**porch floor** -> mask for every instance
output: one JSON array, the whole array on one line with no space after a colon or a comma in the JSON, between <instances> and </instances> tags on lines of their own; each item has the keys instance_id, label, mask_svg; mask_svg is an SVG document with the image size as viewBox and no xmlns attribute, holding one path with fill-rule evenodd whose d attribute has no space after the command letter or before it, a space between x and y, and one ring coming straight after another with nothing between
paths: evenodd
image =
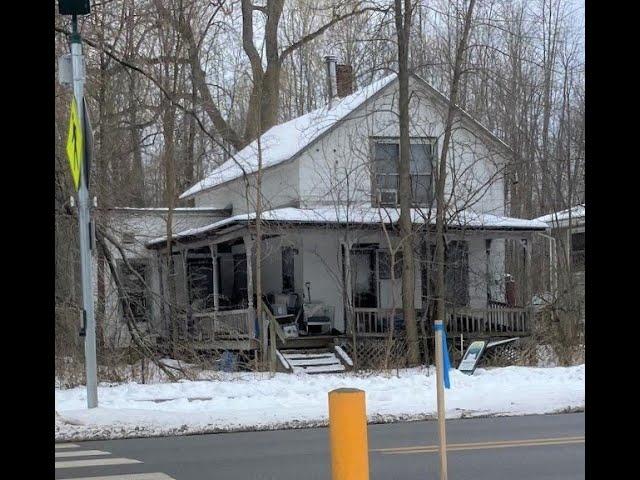
<instances>
[{"instance_id":1,"label":"porch floor","mask_svg":"<svg viewBox=\"0 0 640 480\"><path fill-rule=\"evenodd\" d=\"M334 344L334 339L344 336L342 335L311 335L307 336L303 336L287 338L284 342L278 338L276 344L277 348L295 349L312 348L325 348Z\"/></svg>"}]
</instances>

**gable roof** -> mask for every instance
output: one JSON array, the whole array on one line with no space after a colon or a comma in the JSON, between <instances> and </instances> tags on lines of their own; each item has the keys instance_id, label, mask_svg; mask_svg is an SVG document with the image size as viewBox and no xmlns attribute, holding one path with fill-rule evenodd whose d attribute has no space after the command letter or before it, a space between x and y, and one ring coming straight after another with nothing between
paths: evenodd
<instances>
[{"instance_id":1,"label":"gable roof","mask_svg":"<svg viewBox=\"0 0 640 480\"><path fill-rule=\"evenodd\" d=\"M262 160L262 170L282 163L296 156L342 121L352 112L366 103L398 78L396 74L390 74L341 99L335 99L333 103L286 122L273 126L260 137L260 145ZM179 199L185 199L243 176L258 172L258 140L254 140L214 170L206 177L185 191ZM458 106L458 111L503 148L509 149L509 147L484 126ZM448 98L419 76L410 74L442 101L449 103Z\"/></svg>"},{"instance_id":2,"label":"gable roof","mask_svg":"<svg viewBox=\"0 0 640 480\"><path fill-rule=\"evenodd\" d=\"M325 106L281 124L272 127L263 134L260 139L262 154L262 169L279 164L289 159L301 151L337 123L394 80L397 76L393 74L372 83L350 95L333 102L331 107ZM190 197L200 192L241 177L246 174L256 173L258 166L258 141L256 139L238 152L234 156L215 169L205 178L194 185L181 195L181 199Z\"/></svg>"}]
</instances>

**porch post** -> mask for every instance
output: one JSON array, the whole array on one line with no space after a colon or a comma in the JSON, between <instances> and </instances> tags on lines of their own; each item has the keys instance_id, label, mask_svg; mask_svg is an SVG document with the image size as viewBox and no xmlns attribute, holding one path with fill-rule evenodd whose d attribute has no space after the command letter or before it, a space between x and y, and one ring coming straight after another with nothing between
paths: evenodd
<instances>
[{"instance_id":1,"label":"porch post","mask_svg":"<svg viewBox=\"0 0 640 480\"><path fill-rule=\"evenodd\" d=\"M217 244L210 244L209 246L211 254L212 262L212 282L213 286L214 306L214 310L216 313L219 309L219 296L218 273L217 250Z\"/></svg>"},{"instance_id":2,"label":"porch post","mask_svg":"<svg viewBox=\"0 0 640 480\"><path fill-rule=\"evenodd\" d=\"M267 339L265 322L260 322L262 316L260 311L261 303L261 299L257 299L256 311L254 310L253 297L254 293L253 286L253 272L252 263L253 241L250 235L244 235L243 239L245 247L247 278L247 294L248 300L249 320L252 324L250 329L253 330L252 326L257 314L260 329L259 334L260 345L263 358L267 351Z\"/></svg>"}]
</instances>

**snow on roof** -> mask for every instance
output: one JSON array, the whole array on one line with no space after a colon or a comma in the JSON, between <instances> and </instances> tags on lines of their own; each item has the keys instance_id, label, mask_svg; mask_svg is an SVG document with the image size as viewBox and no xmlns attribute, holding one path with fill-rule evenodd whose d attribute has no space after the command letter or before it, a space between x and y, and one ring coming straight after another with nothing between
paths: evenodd
<instances>
[{"instance_id":1,"label":"snow on roof","mask_svg":"<svg viewBox=\"0 0 640 480\"><path fill-rule=\"evenodd\" d=\"M262 168L266 168L280 163L289 159L299 152L387 85L396 78L396 74L392 74L374 82L350 95L333 102L331 107L325 106L281 124L272 127L261 136ZM258 142L255 140L214 170L205 178L194 185L181 195L181 199L187 198L197 193L257 171L258 167Z\"/></svg>"},{"instance_id":2,"label":"snow on roof","mask_svg":"<svg viewBox=\"0 0 640 480\"><path fill-rule=\"evenodd\" d=\"M584 219L585 215L586 204L581 204L571 208L557 212L553 212L549 214L536 218L535 220L547 223L548 224L553 224L551 223L560 224L566 222L568 222L570 218L573 220Z\"/></svg>"},{"instance_id":3,"label":"snow on roof","mask_svg":"<svg viewBox=\"0 0 640 480\"><path fill-rule=\"evenodd\" d=\"M163 213L168 212L168 207L113 207L108 210L114 211L135 212L154 212ZM175 207L172 212L187 213L192 212L199 213L206 212L204 213L223 211L226 209L224 209L210 207Z\"/></svg>"},{"instance_id":4,"label":"snow on roof","mask_svg":"<svg viewBox=\"0 0 640 480\"><path fill-rule=\"evenodd\" d=\"M393 208L377 208L361 205L355 205L348 208L344 206L322 206L311 208L299 208L289 207L265 211L261 214L261 221L268 222L319 224L350 224L371 225L383 223L397 223L401 210ZM530 220L499 216L491 214L483 214L467 210L450 215L447 221L448 225L455 228L461 228L495 230L546 230L548 227L546 223L535 220ZM256 213L235 215L205 226L186 230L175 234L172 239L178 240L211 232L234 223L247 222L256 218ZM424 224L428 219L430 224L435 224L435 211L412 209L411 216L414 224ZM148 242L146 246L152 246L166 241L166 237L159 237Z\"/></svg>"},{"instance_id":5,"label":"snow on roof","mask_svg":"<svg viewBox=\"0 0 640 480\"><path fill-rule=\"evenodd\" d=\"M378 80L341 99L336 99L331 106L325 106L281 124L273 126L260 137L263 169L282 163L296 155L356 109L397 78L395 73ZM231 158L215 169L206 177L184 192L179 198L184 199L201 192L249 174L255 173L258 169L258 140L254 140ZM459 106L457 108L463 115L502 147L509 149L511 148L485 126ZM416 74L411 75L424 84L444 102L449 102L448 97Z\"/></svg>"}]
</instances>

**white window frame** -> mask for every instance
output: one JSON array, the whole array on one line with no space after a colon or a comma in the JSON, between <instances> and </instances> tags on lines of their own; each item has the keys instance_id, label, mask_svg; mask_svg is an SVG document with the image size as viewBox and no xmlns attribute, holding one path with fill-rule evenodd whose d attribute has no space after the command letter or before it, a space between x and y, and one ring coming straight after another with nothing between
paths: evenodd
<instances>
[{"instance_id":1,"label":"white window frame","mask_svg":"<svg viewBox=\"0 0 640 480\"><path fill-rule=\"evenodd\" d=\"M399 146L400 142L400 137L375 137L370 137L371 162L372 168L371 182L372 202L373 207L399 207L399 196L397 193L399 190L399 173L388 173L380 174L375 171L375 156L377 144L394 144ZM422 144L430 144L435 156L437 156L437 137L410 137L409 141L411 145ZM430 177L431 187L431 198L427 200L427 204L413 202L411 206L418 207L424 207L435 206L435 200L433 196L435 162L432 162L430 175L422 174ZM396 177L395 184L397 188L386 188L382 189L378 187L378 176ZM396 205L381 202L381 191L396 191ZM409 175L413 178L413 173Z\"/></svg>"}]
</instances>

